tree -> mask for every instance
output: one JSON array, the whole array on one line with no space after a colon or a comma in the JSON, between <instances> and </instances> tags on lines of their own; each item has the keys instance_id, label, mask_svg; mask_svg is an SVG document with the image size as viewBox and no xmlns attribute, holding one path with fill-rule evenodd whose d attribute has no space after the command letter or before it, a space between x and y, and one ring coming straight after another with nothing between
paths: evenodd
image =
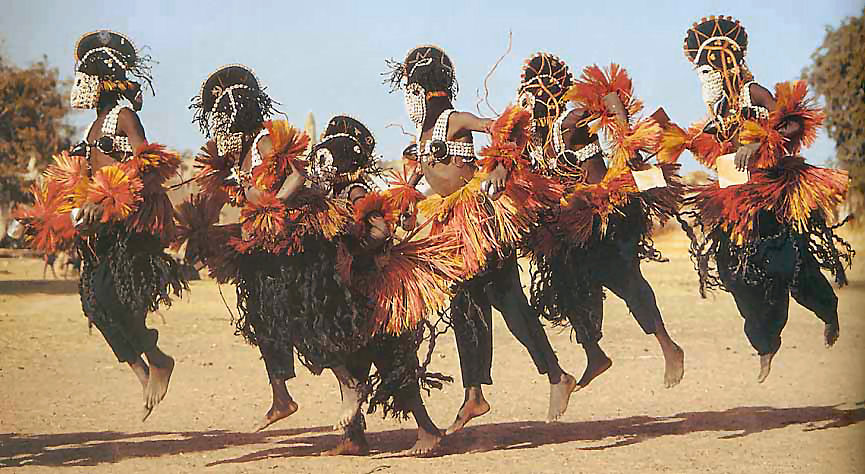
<instances>
[{"instance_id":1,"label":"tree","mask_svg":"<svg viewBox=\"0 0 865 474\"><path fill-rule=\"evenodd\" d=\"M11 199L1 194L18 193L34 171L40 169L51 160L51 156L62 149L70 147L73 130L64 120L70 109L65 90L66 84L58 79L58 71L47 67L44 59L26 68L18 68L9 64L0 55L0 185L7 189L0 189L0 201Z\"/></svg>"},{"instance_id":2,"label":"tree","mask_svg":"<svg viewBox=\"0 0 865 474\"><path fill-rule=\"evenodd\" d=\"M28 200L27 188L40 169L50 162L52 155L70 145L74 128L65 123L64 119L70 109L65 91L66 84L58 79L58 71L47 67L44 59L27 68L18 68L8 63L0 51L0 233L0 242L5 236L6 225L14 203Z\"/></svg>"},{"instance_id":3,"label":"tree","mask_svg":"<svg viewBox=\"0 0 865 474\"><path fill-rule=\"evenodd\" d=\"M826 129L828 134L836 143L836 161L841 168L849 170L851 177L851 202L859 203L856 207L861 207L865 193L865 8L861 16L846 18L837 29L827 27L825 37L821 46L812 54L813 64L803 72L809 83L819 97L824 98L826 117Z\"/></svg>"}]
</instances>

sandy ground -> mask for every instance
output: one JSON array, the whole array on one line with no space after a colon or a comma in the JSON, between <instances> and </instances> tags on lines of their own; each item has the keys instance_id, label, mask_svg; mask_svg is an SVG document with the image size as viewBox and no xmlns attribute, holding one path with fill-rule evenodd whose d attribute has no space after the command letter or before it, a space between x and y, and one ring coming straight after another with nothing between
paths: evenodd
<instances>
[{"instance_id":1,"label":"sandy ground","mask_svg":"<svg viewBox=\"0 0 865 474\"><path fill-rule=\"evenodd\" d=\"M437 455L427 460L395 456L414 442L413 424L368 416L369 438L374 451L370 457L322 458L317 454L335 444L339 437L327 427L335 419L338 391L332 375L316 377L301 369L290 385L301 411L261 434L248 430L270 405L269 386L257 351L235 336L217 287L212 281L193 282L190 297L149 320L161 332L160 345L178 360L168 396L146 423L139 422L140 388L131 371L117 363L98 332L88 333L73 281L41 279L42 263L33 259L0 259L0 470L25 473L46 471L102 473L269 472L598 472L865 472L865 267L862 256L851 274L851 285L840 291L841 339L831 351L823 347L821 322L793 302L783 345L767 383L756 384L758 360L745 338L731 296L721 293L702 301L696 293L696 278L685 253L685 239L677 234L658 241L670 263L644 265L645 274L655 289L670 332L686 351L686 376L679 387L662 388L663 361L654 338L643 335L620 299L608 296L604 346L615 362L611 370L574 396L562 423L543 424L549 390L545 379L534 372L529 358L497 317L495 331L494 385L485 391L494 409L462 432L445 440ZM450 422L462 399L456 351L451 335L442 337L433 368L457 376L457 382L426 398L431 414L442 428ZM566 331L547 330L565 369L579 376L585 359ZM233 304L233 287L222 287L229 304Z\"/></svg>"}]
</instances>

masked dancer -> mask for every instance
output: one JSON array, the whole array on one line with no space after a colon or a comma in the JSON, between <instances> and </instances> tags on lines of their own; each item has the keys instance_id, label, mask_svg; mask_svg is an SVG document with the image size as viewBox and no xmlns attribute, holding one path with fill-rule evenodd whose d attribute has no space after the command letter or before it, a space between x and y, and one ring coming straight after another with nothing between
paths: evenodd
<instances>
[{"instance_id":1,"label":"masked dancer","mask_svg":"<svg viewBox=\"0 0 865 474\"><path fill-rule=\"evenodd\" d=\"M749 39L743 26L731 17L708 17L688 28L684 42L685 57L693 64L702 85L702 94L709 111L709 118L685 130L672 126L664 135L664 153L675 155L688 148L702 164L719 171L719 181L695 188L696 194L688 200L702 236L693 236L691 252L699 274L701 294L719 287L731 293L745 322L744 333L760 357L759 383L764 381L770 373L772 359L781 346L781 333L787 321L790 295L825 323L825 344L832 347L839 335L836 293L820 269L831 271L839 287L847 283L845 268L851 264L854 250L835 233L835 211L848 190L847 171L820 168L807 164L799 154L802 148L812 144L825 115L808 99L805 81L777 83L774 94L756 82L744 61Z\"/></svg>"},{"instance_id":2,"label":"masked dancer","mask_svg":"<svg viewBox=\"0 0 865 474\"><path fill-rule=\"evenodd\" d=\"M569 323L586 354L587 366L576 386L583 388L613 364L599 345L602 334L604 287L623 299L643 332L656 336L665 359L664 383L668 388L677 385L683 376L684 353L667 332L652 289L641 273L640 264L642 259L660 260L660 255L652 246L651 234L656 221L663 223L676 213L682 201L683 186L677 174L679 165L672 163L652 165L638 151L657 147L662 130L653 119L639 120L635 117L643 105L634 98L630 80L624 70L613 64L607 72L596 66L587 67L579 80L575 80L562 60L548 53L538 53L525 60L517 101L532 113L532 138L527 148L529 158L536 168L558 180L565 188L564 200L536 230L528 244L536 269L532 276L532 304L556 323ZM600 145L600 134L606 134L614 149L607 154ZM648 174L656 181L643 190L637 180Z\"/></svg>"},{"instance_id":3,"label":"masked dancer","mask_svg":"<svg viewBox=\"0 0 865 474\"><path fill-rule=\"evenodd\" d=\"M361 400L369 396L368 414L381 407L384 415L404 418L411 413L418 425L417 443L405 453L412 455L426 455L437 447L442 435L429 416L421 398L420 389L441 388L441 382L451 378L426 371L435 343L434 328L425 322L427 318L445 309L450 297L450 284L460 276L461 264L454 240L444 235L419 237L420 228L400 237L396 237L396 226L401 216L411 209L419 193L406 185L406 175L390 170L392 189L379 190L374 178L383 178L383 172L374 153L375 139L366 126L352 117L341 115L330 119L321 140L310 153L312 181L336 198L348 200L353 212L353 221L337 246L337 266L341 280L356 294L365 296L370 303L372 335L361 349L346 359L347 377L337 373L343 400ZM343 441L327 454L364 454L369 450L363 434L364 420L359 410L345 427ZM430 335L428 351L424 362L420 363L417 353L427 331ZM370 377L370 368L374 363L377 372Z\"/></svg>"},{"instance_id":4,"label":"masked dancer","mask_svg":"<svg viewBox=\"0 0 865 474\"><path fill-rule=\"evenodd\" d=\"M490 407L483 394L482 385L491 385L492 347L492 306L496 307L502 314L509 329L528 351L539 373L547 375L550 383L550 402L547 419L553 421L563 414L576 382L573 377L562 371L537 314L529 305L520 282L515 251L523 237L537 219L539 210L558 201L557 188L528 171L519 160L518 149L525 146L524 135L527 117L516 107L509 108L495 125L491 120L481 119L470 113L455 111L453 104L458 88L452 61L441 48L421 45L411 50L402 62L391 61L390 83L394 89L403 88L409 117L417 128L416 147L413 153L417 168L410 184L417 184L423 176L436 194L419 203L420 210L432 223L432 233L449 232L458 243L465 267L458 291L451 304L451 316L457 343L465 395L463 404L447 432L452 433L461 429L468 421L489 411ZM482 163L478 161L472 141L472 132L492 133L494 141Z\"/></svg>"},{"instance_id":5,"label":"masked dancer","mask_svg":"<svg viewBox=\"0 0 865 474\"><path fill-rule=\"evenodd\" d=\"M70 152L55 156L55 163L46 170L41 184L34 186L35 206L19 210L32 246L47 252L54 248L76 247L82 261L79 289L83 310L89 321L99 329L119 361L127 363L143 386L145 420L166 395L175 361L157 346L158 331L146 326L147 313L171 304L171 296L178 296L187 286L174 259L163 251L174 235L173 209L163 184L174 175L179 165L179 156L160 145L148 143L137 112L142 106L142 88L151 86L148 56L141 54L130 40L120 33L102 30L84 34L75 45L76 75L70 102L74 108L96 110L96 118L87 129L83 141ZM125 98L132 108L122 104Z\"/></svg>"},{"instance_id":6,"label":"masked dancer","mask_svg":"<svg viewBox=\"0 0 865 474\"><path fill-rule=\"evenodd\" d=\"M231 282L236 285L238 317L235 322L237 333L259 348L264 363L272 393L272 406L254 428L260 430L296 412L298 405L286 387L287 380L295 377L294 352L285 326L279 319L269 318L264 306L272 302L264 296L269 278L279 274L290 253L296 249L297 243L279 239L278 231L283 230L288 223L259 215L262 211L274 208L284 212L284 203L301 190L305 179L295 161L307 148L308 137L284 121L268 120L274 112L274 103L251 69L242 65L227 65L208 75L191 107L195 112L195 120L209 139L196 159L200 170L196 176L201 192L178 208L180 235L175 245L185 244L187 261L200 261L207 264L213 277L220 283ZM241 207L241 224L219 224L220 213L225 204ZM266 174L262 165L265 160L278 164ZM315 228L320 232L335 231L339 224ZM255 235L261 226L272 235ZM342 211L341 219L347 219L347 211Z\"/></svg>"}]
</instances>

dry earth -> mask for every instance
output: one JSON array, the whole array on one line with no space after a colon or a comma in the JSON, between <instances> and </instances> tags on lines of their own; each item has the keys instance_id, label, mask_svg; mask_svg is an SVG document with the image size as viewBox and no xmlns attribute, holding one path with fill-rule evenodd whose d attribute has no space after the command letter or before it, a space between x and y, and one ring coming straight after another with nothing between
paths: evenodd
<instances>
[{"instance_id":1,"label":"dry earth","mask_svg":"<svg viewBox=\"0 0 865 474\"><path fill-rule=\"evenodd\" d=\"M643 335L619 299L608 296L604 346L615 361L611 370L575 396L561 424L543 424L548 393L545 379L534 373L528 356L496 318L494 385L486 391L494 409L462 432L445 440L435 458L417 459L394 456L413 443L413 425L369 416L369 438L374 451L370 457L324 458L316 455L335 444L339 436L326 427L335 419L338 391L332 375L316 377L304 371L289 385L302 409L262 434L248 431L269 406L269 388L257 351L234 336L218 287L211 281L193 282L191 296L149 320L161 333L160 345L179 362L167 397L146 423L139 422L140 387L128 368L117 363L98 332L88 333L73 280L41 280L42 262L34 259L0 259L0 469L12 472L164 473L327 472L644 472L865 472L865 274L862 255L851 273L851 285L839 291L842 337L831 351L823 347L821 322L794 303L773 373L765 384L756 384L758 360L746 340L731 297L724 293L700 300L682 236L676 232L658 241L670 263L645 265L645 274L655 289L670 332L686 351L686 376L679 387L662 389L663 362L654 339ZM462 399L459 380L427 398L432 417L443 427L450 422ZM565 368L578 375L585 360L567 332L548 330ZM433 368L458 376L458 362L452 336L442 338ZM222 287L229 304L233 303L233 288Z\"/></svg>"}]
</instances>

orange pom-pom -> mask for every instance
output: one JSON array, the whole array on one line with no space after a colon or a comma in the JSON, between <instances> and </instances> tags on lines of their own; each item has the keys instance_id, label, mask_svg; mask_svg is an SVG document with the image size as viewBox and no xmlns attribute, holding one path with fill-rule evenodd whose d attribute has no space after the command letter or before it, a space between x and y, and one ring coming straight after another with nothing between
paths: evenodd
<instances>
[{"instance_id":1,"label":"orange pom-pom","mask_svg":"<svg viewBox=\"0 0 865 474\"><path fill-rule=\"evenodd\" d=\"M163 145L156 143L146 143L139 146L135 151L135 160L140 176L145 179L154 179L157 183L161 184L168 180L176 174L181 162L180 158L177 152L168 149Z\"/></svg>"},{"instance_id":2,"label":"orange pom-pom","mask_svg":"<svg viewBox=\"0 0 865 474\"><path fill-rule=\"evenodd\" d=\"M65 151L60 154L53 156L54 163L48 166L43 173L44 179L58 183L60 192L67 198L65 204L61 206L61 210L68 212L75 207L79 207L84 203L89 185L88 170L88 166L85 158L77 156L71 156Z\"/></svg>"},{"instance_id":3,"label":"orange pom-pom","mask_svg":"<svg viewBox=\"0 0 865 474\"><path fill-rule=\"evenodd\" d=\"M270 193L264 193L260 198L258 204L249 202L245 208L241 211L240 221L244 232L252 237L252 240L257 241L264 244L275 241L276 238L281 235L284 229L284 225L286 210L285 204Z\"/></svg>"},{"instance_id":4,"label":"orange pom-pom","mask_svg":"<svg viewBox=\"0 0 865 474\"><path fill-rule=\"evenodd\" d=\"M231 175L233 163L227 158L218 156L215 144L210 142L202 147L195 159L197 172L193 178L203 193L213 197L226 198L234 205L241 206L245 203L245 196L239 187L226 185L226 179Z\"/></svg>"},{"instance_id":5,"label":"orange pom-pom","mask_svg":"<svg viewBox=\"0 0 865 474\"><path fill-rule=\"evenodd\" d=\"M30 206L21 206L12 214L24 224L26 230L25 235L26 240L33 249L48 254L52 254L60 250L70 247L76 231L73 226L69 213L61 211L68 200L60 182L45 180L41 186L32 185L30 190L34 198L34 203Z\"/></svg>"},{"instance_id":6,"label":"orange pom-pom","mask_svg":"<svg viewBox=\"0 0 865 474\"><path fill-rule=\"evenodd\" d=\"M137 204L141 199L142 182L133 167L121 164L102 167L96 171L88 187L87 202L101 205L103 210L101 221L106 222L115 219L121 220L127 218L136 208Z\"/></svg>"},{"instance_id":7,"label":"orange pom-pom","mask_svg":"<svg viewBox=\"0 0 865 474\"><path fill-rule=\"evenodd\" d=\"M367 218L374 213L380 214L388 225L392 227L397 217L398 211L384 193L376 192L370 192L355 202L353 206L353 218L356 226L355 230L358 235L362 236L366 235L368 228Z\"/></svg>"},{"instance_id":8,"label":"orange pom-pom","mask_svg":"<svg viewBox=\"0 0 865 474\"><path fill-rule=\"evenodd\" d=\"M523 108L512 104L497 118L491 129L492 143L488 146L484 147L480 152L482 166L484 171L491 172L499 165L510 171L517 167L522 158L522 154L529 139L529 127L531 119L531 113Z\"/></svg>"},{"instance_id":9,"label":"orange pom-pom","mask_svg":"<svg viewBox=\"0 0 865 474\"><path fill-rule=\"evenodd\" d=\"M408 167L404 165L401 173L395 170L388 170L386 173L387 183L389 187L384 193L387 198L391 201L393 207L401 214L409 214L414 215L417 211L417 204L426 197L408 182Z\"/></svg>"},{"instance_id":10,"label":"orange pom-pom","mask_svg":"<svg viewBox=\"0 0 865 474\"><path fill-rule=\"evenodd\" d=\"M304 165L299 158L309 145L309 136L303 131L299 130L283 120L265 122L271 142L271 150L262 157L262 164L253 170L253 176L256 185L261 189L272 191L276 191L275 187L281 184L285 177L292 173L295 166L303 170Z\"/></svg>"},{"instance_id":11,"label":"orange pom-pom","mask_svg":"<svg viewBox=\"0 0 865 474\"><path fill-rule=\"evenodd\" d=\"M608 113L603 98L608 94L615 91L630 116L634 116L642 110L642 102L634 97L631 80L624 68L612 62L608 68L603 69L596 65L587 66L583 71L581 78L565 94L564 99L578 104L588 112L600 120L591 130L596 133L601 128L611 132L616 123L616 118Z\"/></svg>"}]
</instances>

